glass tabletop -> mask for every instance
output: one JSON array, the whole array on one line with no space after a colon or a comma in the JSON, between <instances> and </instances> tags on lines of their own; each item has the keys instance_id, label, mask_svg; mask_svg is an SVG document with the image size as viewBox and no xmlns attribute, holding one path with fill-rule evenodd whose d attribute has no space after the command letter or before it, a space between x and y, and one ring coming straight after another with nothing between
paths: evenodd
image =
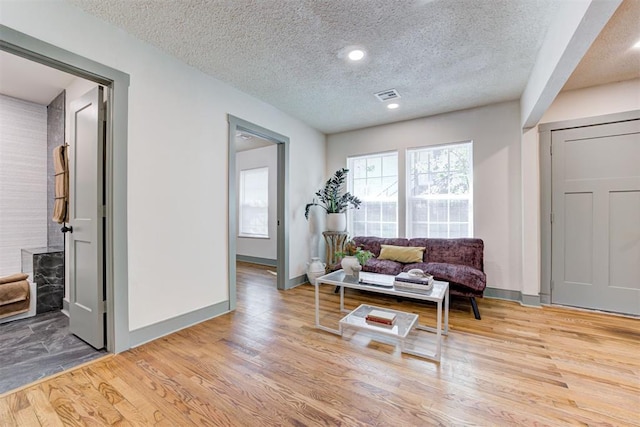
<instances>
[{"instance_id":1,"label":"glass tabletop","mask_svg":"<svg viewBox=\"0 0 640 427\"><path fill-rule=\"evenodd\" d=\"M340 323L342 327L353 327L361 329L366 329L374 332L398 337L405 338L417 323L418 315L410 313L362 304L342 319ZM379 323L367 321L366 317L374 310L378 310L387 313L391 313L395 314L395 319L392 325L387 325Z\"/></svg>"}]
</instances>

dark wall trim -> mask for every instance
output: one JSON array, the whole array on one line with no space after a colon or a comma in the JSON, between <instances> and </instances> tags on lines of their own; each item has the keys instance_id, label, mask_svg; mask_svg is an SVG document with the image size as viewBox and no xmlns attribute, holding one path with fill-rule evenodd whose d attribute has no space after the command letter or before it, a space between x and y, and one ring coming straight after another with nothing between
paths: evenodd
<instances>
[{"instance_id":1,"label":"dark wall trim","mask_svg":"<svg viewBox=\"0 0 640 427\"><path fill-rule=\"evenodd\" d=\"M196 310L188 313L131 331L130 336L131 347L135 347L194 325L218 316L228 312L229 301L224 301L219 303Z\"/></svg>"},{"instance_id":2,"label":"dark wall trim","mask_svg":"<svg viewBox=\"0 0 640 427\"><path fill-rule=\"evenodd\" d=\"M235 145L236 131L241 130L252 133L277 144L277 237L277 289L282 290L290 288L289 279L289 222L288 218L289 210L288 182L289 158L289 138L267 129L229 114L228 119L229 124L228 143L228 228L227 232L228 252L228 266L229 304L230 310L235 310L236 304L236 267L235 262L236 246L237 214L236 203L237 199L236 190L236 158Z\"/></svg>"},{"instance_id":3,"label":"dark wall trim","mask_svg":"<svg viewBox=\"0 0 640 427\"><path fill-rule=\"evenodd\" d=\"M519 302L523 305L530 306L541 306L540 296L528 295L522 294L521 291L509 290L495 288L491 288L487 287L484 292L484 297L489 298L500 299Z\"/></svg>"},{"instance_id":4,"label":"dark wall trim","mask_svg":"<svg viewBox=\"0 0 640 427\"><path fill-rule=\"evenodd\" d=\"M248 256L244 255L236 255L236 260L239 261L246 262L254 264L277 267L277 260L257 257Z\"/></svg>"},{"instance_id":5,"label":"dark wall trim","mask_svg":"<svg viewBox=\"0 0 640 427\"><path fill-rule=\"evenodd\" d=\"M106 213L107 229L105 259L106 263L107 313L107 349L112 352L120 352L129 349L128 259L127 206L127 186L128 90L130 79L128 74L68 51L0 24L0 50L5 51L105 86L108 91L111 102L107 114L108 119L105 168L107 187L106 196L107 200Z\"/></svg>"},{"instance_id":6,"label":"dark wall trim","mask_svg":"<svg viewBox=\"0 0 640 427\"><path fill-rule=\"evenodd\" d=\"M289 279L287 289L289 289L300 285L305 283L309 283L308 279L306 274L304 274L299 276Z\"/></svg>"}]
</instances>

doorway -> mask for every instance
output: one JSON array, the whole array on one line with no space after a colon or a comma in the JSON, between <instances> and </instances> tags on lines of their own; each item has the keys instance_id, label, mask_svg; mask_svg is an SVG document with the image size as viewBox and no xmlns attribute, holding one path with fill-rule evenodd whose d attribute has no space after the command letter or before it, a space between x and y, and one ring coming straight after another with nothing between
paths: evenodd
<instances>
[{"instance_id":1,"label":"doorway","mask_svg":"<svg viewBox=\"0 0 640 427\"><path fill-rule=\"evenodd\" d=\"M570 122L549 130L541 145L548 145L547 174L547 185L542 186L544 200L550 203L542 208L549 210L548 247L550 253L543 257L543 265L548 272L550 303L635 315L640 315L640 195L640 172L636 159L640 158L640 117L631 114L592 119L591 123Z\"/></svg>"},{"instance_id":2,"label":"doorway","mask_svg":"<svg viewBox=\"0 0 640 427\"><path fill-rule=\"evenodd\" d=\"M127 113L129 76L121 72L26 35L4 26L0 25L0 50L91 81L105 87L108 99L112 101L106 111L106 124L103 129L106 135L104 152L105 188L104 206L101 211L106 230L104 241L104 278L106 298L100 310L106 314L104 328L106 335L106 349L111 352L119 352L129 349L127 247L126 214L127 129Z\"/></svg>"},{"instance_id":3,"label":"doorway","mask_svg":"<svg viewBox=\"0 0 640 427\"><path fill-rule=\"evenodd\" d=\"M228 115L229 126L228 147L229 156L228 161L229 180L228 193L228 254L229 260L228 265L229 277L229 309L234 310L236 306L236 262L237 246L236 237L238 233L237 207L238 200L237 187L238 183L236 167L237 159L237 138L239 134L252 135L268 142L276 144L276 161L277 165L276 182L277 203L275 223L277 240L276 257L277 289L284 290L288 288L289 271L288 266L289 257L288 250L288 222L286 216L288 210L287 171L289 143L289 138L236 117Z\"/></svg>"}]
</instances>

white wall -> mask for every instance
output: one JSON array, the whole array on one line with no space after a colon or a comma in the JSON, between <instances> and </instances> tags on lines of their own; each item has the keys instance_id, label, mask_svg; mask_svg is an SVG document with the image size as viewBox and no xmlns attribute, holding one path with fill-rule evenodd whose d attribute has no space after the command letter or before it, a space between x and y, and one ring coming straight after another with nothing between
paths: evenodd
<instances>
[{"instance_id":1,"label":"white wall","mask_svg":"<svg viewBox=\"0 0 640 427\"><path fill-rule=\"evenodd\" d=\"M21 272L21 249L47 247L47 107L41 105L0 95L0 276L8 275Z\"/></svg>"},{"instance_id":2,"label":"white wall","mask_svg":"<svg viewBox=\"0 0 640 427\"><path fill-rule=\"evenodd\" d=\"M227 245L227 113L290 137L289 183L290 277L303 276L309 255L307 241L308 227L304 218L304 207L324 175L324 135L275 108L196 70L151 46L135 39L119 29L87 14L67 3L56 1L3 2L0 22L11 28L129 74L128 189L129 326L133 330L228 300Z\"/></svg>"},{"instance_id":3,"label":"white wall","mask_svg":"<svg viewBox=\"0 0 640 427\"><path fill-rule=\"evenodd\" d=\"M533 127L551 104L580 61L623 0L573 0L563 2L557 13L553 24L548 30L544 40L537 54L536 61L530 75L525 89L521 97L521 123L524 130Z\"/></svg>"},{"instance_id":4,"label":"white wall","mask_svg":"<svg viewBox=\"0 0 640 427\"><path fill-rule=\"evenodd\" d=\"M640 109L640 78L582 89L561 92L543 116L539 123L545 123L610 114Z\"/></svg>"},{"instance_id":5,"label":"white wall","mask_svg":"<svg viewBox=\"0 0 640 427\"><path fill-rule=\"evenodd\" d=\"M445 114L332 135L328 136L327 159L327 175L345 165L347 156L398 149L401 175L404 170L405 149L409 148L473 140L474 172L474 236L484 240L485 246L484 260L487 277L487 286L500 289L521 290L521 258L522 240L521 231L520 140L521 136L519 102L513 101Z\"/></svg>"},{"instance_id":6,"label":"white wall","mask_svg":"<svg viewBox=\"0 0 640 427\"><path fill-rule=\"evenodd\" d=\"M236 182L239 186L240 178L240 171L243 170L267 167L269 171L268 176L269 207L268 212L269 223L268 228L269 239L255 238L237 237L236 242L236 255L242 255L273 260L277 260L277 144L256 149L249 150L236 153ZM239 203L239 191L237 191L238 199Z\"/></svg>"},{"instance_id":7,"label":"white wall","mask_svg":"<svg viewBox=\"0 0 640 427\"><path fill-rule=\"evenodd\" d=\"M540 221L546 221L546 218L540 218L539 212L540 206L540 179L538 126L523 134L522 161L523 211L523 293L529 295L538 295L540 291ZM540 123L546 123L598 116L640 109L640 79L625 81L582 89L561 92L544 114Z\"/></svg>"}]
</instances>

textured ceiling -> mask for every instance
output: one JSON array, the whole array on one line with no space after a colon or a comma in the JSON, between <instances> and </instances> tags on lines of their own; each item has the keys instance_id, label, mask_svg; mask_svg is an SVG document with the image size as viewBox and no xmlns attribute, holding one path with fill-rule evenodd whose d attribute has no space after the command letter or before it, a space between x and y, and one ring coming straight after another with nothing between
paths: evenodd
<instances>
[{"instance_id":1,"label":"textured ceiling","mask_svg":"<svg viewBox=\"0 0 640 427\"><path fill-rule=\"evenodd\" d=\"M436 0L292 0L230 1L182 0L70 0L86 11L115 25L205 72L275 106L326 133L331 133L520 98L541 42L559 4L558 0ZM401 93L401 108L389 111L372 93L392 88ZM341 57L346 46L363 46L369 55L360 63L348 63Z\"/></svg>"},{"instance_id":2,"label":"textured ceiling","mask_svg":"<svg viewBox=\"0 0 640 427\"><path fill-rule=\"evenodd\" d=\"M193 66L273 105L326 133L332 133L430 115L519 98L524 88L546 31L562 3L558 0L172 0L69 0L89 13L115 25ZM399 109L390 111L372 93L391 88L397 89L401 96ZM362 46L368 53L361 63L347 63L343 56L348 46Z\"/></svg>"},{"instance_id":3,"label":"textured ceiling","mask_svg":"<svg viewBox=\"0 0 640 427\"><path fill-rule=\"evenodd\" d=\"M640 78L640 49L631 48L635 43L640 42L640 0L625 0L617 10L592 45L564 87L564 90L576 89L614 82Z\"/></svg>"}]
</instances>

